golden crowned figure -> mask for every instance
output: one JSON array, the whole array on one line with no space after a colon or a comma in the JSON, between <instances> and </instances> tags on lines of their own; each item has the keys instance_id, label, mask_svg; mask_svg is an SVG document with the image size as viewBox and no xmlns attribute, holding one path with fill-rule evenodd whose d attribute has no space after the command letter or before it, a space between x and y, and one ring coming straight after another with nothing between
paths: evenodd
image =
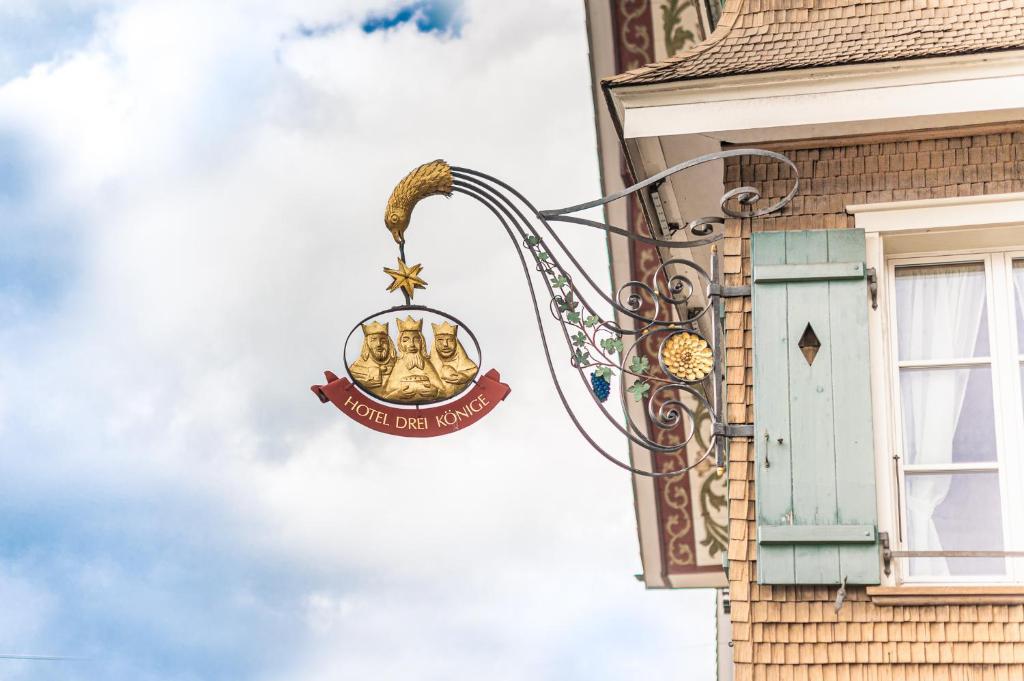
<instances>
[{"instance_id":1,"label":"golden crowned figure","mask_svg":"<svg viewBox=\"0 0 1024 681\"><path fill-rule=\"evenodd\" d=\"M349 367L352 377L365 389L377 396L383 396L384 389L396 363L397 355L395 346L390 337L387 323L382 324L374 320L369 324L362 324L364 339L359 357Z\"/></svg>"},{"instance_id":2,"label":"golden crowned figure","mask_svg":"<svg viewBox=\"0 0 1024 681\"><path fill-rule=\"evenodd\" d=\"M458 326L444 322L440 324L431 324L433 332L433 345L429 356L430 362L437 374L442 379L443 397L450 397L462 391L478 372L478 366L468 356L457 336Z\"/></svg>"},{"instance_id":3,"label":"golden crowned figure","mask_svg":"<svg viewBox=\"0 0 1024 681\"><path fill-rule=\"evenodd\" d=\"M409 315L405 320L397 319L397 339L398 357L383 390L383 398L400 402L421 402L440 398L444 396L444 384L427 355L425 338L422 332L422 319L416 321Z\"/></svg>"}]
</instances>

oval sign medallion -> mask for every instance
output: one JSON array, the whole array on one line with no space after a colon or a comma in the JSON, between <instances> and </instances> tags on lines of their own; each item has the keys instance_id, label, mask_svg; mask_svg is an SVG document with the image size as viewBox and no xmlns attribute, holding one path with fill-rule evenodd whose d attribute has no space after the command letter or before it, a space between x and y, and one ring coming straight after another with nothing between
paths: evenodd
<instances>
[{"instance_id":1,"label":"oval sign medallion","mask_svg":"<svg viewBox=\"0 0 1024 681\"><path fill-rule=\"evenodd\" d=\"M329 383L311 388L323 402L330 401L348 416L374 430L406 436L427 437L453 432L480 419L511 392L494 369L480 375L481 350L475 335L458 319L444 312L423 306L405 305L368 316L353 328L345 342L344 364L350 380L340 379L332 372L325 372Z\"/></svg>"}]
</instances>

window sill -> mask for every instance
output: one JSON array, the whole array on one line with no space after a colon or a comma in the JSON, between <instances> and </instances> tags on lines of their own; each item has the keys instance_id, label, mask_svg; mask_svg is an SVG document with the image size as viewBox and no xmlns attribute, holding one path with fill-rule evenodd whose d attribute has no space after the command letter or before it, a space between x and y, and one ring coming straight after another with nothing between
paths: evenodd
<instances>
[{"instance_id":1,"label":"window sill","mask_svg":"<svg viewBox=\"0 0 1024 681\"><path fill-rule=\"evenodd\" d=\"M904 585L891 587L883 586L869 586L866 590L868 597L874 604L885 606L916 605L1010 605L1024 604L1024 585L992 585L988 586L942 585L914 586Z\"/></svg>"}]
</instances>

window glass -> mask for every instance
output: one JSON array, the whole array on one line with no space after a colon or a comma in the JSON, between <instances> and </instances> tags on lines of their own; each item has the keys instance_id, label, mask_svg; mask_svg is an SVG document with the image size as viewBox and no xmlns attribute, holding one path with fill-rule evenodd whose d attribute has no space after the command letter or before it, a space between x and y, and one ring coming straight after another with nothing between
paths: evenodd
<instances>
[{"instance_id":1,"label":"window glass","mask_svg":"<svg viewBox=\"0 0 1024 681\"><path fill-rule=\"evenodd\" d=\"M971 368L900 369L900 382L902 397L903 434L905 463L912 465L938 465L973 462L993 462L997 461L991 369L987 366Z\"/></svg>"},{"instance_id":2,"label":"window glass","mask_svg":"<svg viewBox=\"0 0 1024 681\"><path fill-rule=\"evenodd\" d=\"M895 290L899 359L904 361L923 360L951 360L988 356L989 350L984 263L948 263L919 266L900 266L895 269Z\"/></svg>"},{"instance_id":3,"label":"window glass","mask_svg":"<svg viewBox=\"0 0 1024 681\"><path fill-rule=\"evenodd\" d=\"M998 472L993 471L950 474L906 474L908 548L913 551L999 551L1004 549ZM1005 559L985 557L916 557L909 560L910 576L985 575L1001 575L1005 573Z\"/></svg>"}]
</instances>

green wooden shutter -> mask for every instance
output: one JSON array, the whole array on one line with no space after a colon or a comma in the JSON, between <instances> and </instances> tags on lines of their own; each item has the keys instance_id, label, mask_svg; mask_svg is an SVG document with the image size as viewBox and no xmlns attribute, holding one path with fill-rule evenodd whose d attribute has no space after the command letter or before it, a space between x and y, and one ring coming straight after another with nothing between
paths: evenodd
<instances>
[{"instance_id":1,"label":"green wooden shutter","mask_svg":"<svg viewBox=\"0 0 1024 681\"><path fill-rule=\"evenodd\" d=\"M754 399L759 582L766 584L841 584L878 584L879 574L868 345L864 231L845 229L764 233L752 235L753 292ZM799 344L813 335L820 344L811 362ZM814 342L806 342L806 352L811 352Z\"/></svg>"}]
</instances>

